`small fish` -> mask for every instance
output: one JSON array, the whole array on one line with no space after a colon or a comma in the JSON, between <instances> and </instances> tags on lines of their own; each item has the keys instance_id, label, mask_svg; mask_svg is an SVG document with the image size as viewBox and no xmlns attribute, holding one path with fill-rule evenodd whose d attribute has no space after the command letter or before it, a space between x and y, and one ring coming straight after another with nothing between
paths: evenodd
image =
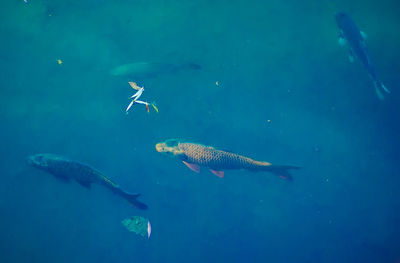
<instances>
[{"instance_id":1,"label":"small fish","mask_svg":"<svg viewBox=\"0 0 400 263\"><path fill-rule=\"evenodd\" d=\"M128 231L134 232L139 235L143 237L147 237L149 240L151 233L151 225L149 220L143 217L139 216L132 216L132 217L122 220L121 223L125 226Z\"/></svg>"},{"instance_id":2,"label":"small fish","mask_svg":"<svg viewBox=\"0 0 400 263\"><path fill-rule=\"evenodd\" d=\"M94 169L84 164L66 159L64 157L53 154L37 154L29 157L28 162L31 166L47 172L64 181L69 181L73 179L86 188L90 188L92 183L103 185L114 193L122 197L135 207L139 209L147 209L147 205L137 200L140 194L134 194L128 193L123 190L115 183Z\"/></svg>"},{"instance_id":3,"label":"small fish","mask_svg":"<svg viewBox=\"0 0 400 263\"><path fill-rule=\"evenodd\" d=\"M390 92L377 77L374 66L371 61L367 48L365 41L366 35L365 33L359 30L357 26L353 20L350 16L343 12L338 12L335 16L336 22L340 30L339 37L339 44L343 46L347 44L349 48L349 58L350 62L354 62L354 57L358 57L358 58L366 69L374 84L377 95L380 100L384 99L385 95L390 94Z\"/></svg>"},{"instance_id":4,"label":"small fish","mask_svg":"<svg viewBox=\"0 0 400 263\"><path fill-rule=\"evenodd\" d=\"M156 150L161 153L180 159L186 166L197 173L200 173L200 166L208 167L212 173L221 178L224 177L224 170L231 169L244 169L254 171L268 171L282 178L291 180L292 178L289 172L290 169L298 169L300 167L284 165L273 165L269 162L257 161L247 157L230 152L219 150L209 146L181 141L177 139L171 139L157 144L156 145Z\"/></svg>"}]
</instances>

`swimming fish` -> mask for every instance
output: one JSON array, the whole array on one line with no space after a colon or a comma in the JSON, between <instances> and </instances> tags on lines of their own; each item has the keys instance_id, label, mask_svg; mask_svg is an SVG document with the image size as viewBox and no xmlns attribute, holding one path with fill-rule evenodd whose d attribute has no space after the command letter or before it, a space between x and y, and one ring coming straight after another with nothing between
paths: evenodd
<instances>
[{"instance_id":1,"label":"swimming fish","mask_svg":"<svg viewBox=\"0 0 400 263\"><path fill-rule=\"evenodd\" d=\"M53 154L37 154L28 157L28 163L32 166L49 173L53 175L57 178L66 181L73 179L86 188L90 188L92 183L103 185L114 193L120 196L139 209L147 209L147 205L137 200L140 194L132 194L124 191L115 183L94 169L84 164L66 159L64 157Z\"/></svg>"},{"instance_id":2,"label":"swimming fish","mask_svg":"<svg viewBox=\"0 0 400 263\"><path fill-rule=\"evenodd\" d=\"M147 236L148 240L150 238L151 232L151 224L149 220L143 217L137 216L132 216L131 218L127 218L121 221L121 223L125 226L128 231L135 232L135 233L144 237Z\"/></svg>"},{"instance_id":3,"label":"swimming fish","mask_svg":"<svg viewBox=\"0 0 400 263\"><path fill-rule=\"evenodd\" d=\"M340 30L339 37L339 44L343 46L347 44L348 45L350 54L349 55L350 62L353 62L355 55L359 59L366 69L373 82L378 98L382 100L384 99L385 94L390 94L390 92L377 77L375 69L370 59L365 41L366 37L365 33L359 30L357 26L353 20L350 16L343 12L338 12L335 16L336 22Z\"/></svg>"},{"instance_id":4,"label":"swimming fish","mask_svg":"<svg viewBox=\"0 0 400 263\"><path fill-rule=\"evenodd\" d=\"M111 70L110 74L114 76L123 76L128 75L137 79L153 78L161 74L165 74L178 72L184 70L200 70L202 67L194 63L173 64L169 63L145 62L135 62L137 63L124 64L116 67Z\"/></svg>"},{"instance_id":5,"label":"swimming fish","mask_svg":"<svg viewBox=\"0 0 400 263\"><path fill-rule=\"evenodd\" d=\"M187 166L192 170L198 173L200 172L200 166L204 166L209 168L211 172L221 178L224 177L224 170L231 169L244 169L254 171L267 171L279 176L284 179L293 180L289 172L290 169L299 169L300 167L284 165L273 165L269 162L257 161L247 157L230 152L219 150L212 147L194 143L184 142L177 139L171 139L156 144L156 150L161 153L180 159Z\"/></svg>"}]
</instances>

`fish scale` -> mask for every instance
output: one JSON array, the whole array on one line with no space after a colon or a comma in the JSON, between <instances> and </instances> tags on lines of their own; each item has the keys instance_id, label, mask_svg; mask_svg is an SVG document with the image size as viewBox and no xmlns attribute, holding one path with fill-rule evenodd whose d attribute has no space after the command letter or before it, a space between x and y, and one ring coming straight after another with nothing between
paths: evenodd
<instances>
[{"instance_id":1,"label":"fish scale","mask_svg":"<svg viewBox=\"0 0 400 263\"><path fill-rule=\"evenodd\" d=\"M204 146L199 144L187 143L179 143L178 148L183 151L186 157L188 162L210 167L216 169L256 169L262 167L269 166L270 164L266 162L261 162L253 160L247 157L242 156L234 153L218 150L212 147Z\"/></svg>"}]
</instances>

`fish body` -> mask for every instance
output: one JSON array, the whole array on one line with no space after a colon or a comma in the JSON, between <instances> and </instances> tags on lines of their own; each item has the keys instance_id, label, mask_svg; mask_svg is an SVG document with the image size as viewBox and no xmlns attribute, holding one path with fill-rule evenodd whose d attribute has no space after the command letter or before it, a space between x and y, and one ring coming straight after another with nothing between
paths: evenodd
<instances>
[{"instance_id":1,"label":"fish body","mask_svg":"<svg viewBox=\"0 0 400 263\"><path fill-rule=\"evenodd\" d=\"M53 175L57 178L66 181L74 180L86 188L90 188L92 183L98 184L103 186L120 196L129 202L134 206L140 209L147 209L147 205L137 200L140 194L134 194L128 193L122 190L119 185L107 178L98 171L87 165L74 161L69 160L61 156L53 154L37 154L29 157L28 162L30 165Z\"/></svg>"},{"instance_id":2,"label":"fish body","mask_svg":"<svg viewBox=\"0 0 400 263\"><path fill-rule=\"evenodd\" d=\"M135 63L124 64L116 67L110 71L110 74L114 76L123 76L128 75L133 77L137 79L143 78L153 78L161 74L174 73L183 70L198 70L202 67L194 63L173 64L171 63L147 62L137 62Z\"/></svg>"},{"instance_id":3,"label":"fish body","mask_svg":"<svg viewBox=\"0 0 400 263\"><path fill-rule=\"evenodd\" d=\"M376 73L375 68L370 58L365 40L366 36L362 31L360 31L353 19L347 14L343 12L338 12L335 16L336 23L340 30L339 39L339 43L343 45L346 44L348 45L350 54L349 55L350 61L353 62L356 56L361 62L366 69L369 75L373 81L379 99L384 99L384 95L390 93L390 92L377 77Z\"/></svg>"},{"instance_id":4,"label":"fish body","mask_svg":"<svg viewBox=\"0 0 400 263\"><path fill-rule=\"evenodd\" d=\"M149 220L145 218L138 216L132 216L134 217L124 219L121 223L125 226L128 231L134 232L144 237L147 236L148 240L150 238L151 232L151 224Z\"/></svg>"},{"instance_id":5,"label":"fish body","mask_svg":"<svg viewBox=\"0 0 400 263\"><path fill-rule=\"evenodd\" d=\"M156 144L156 150L161 153L179 158L181 160L191 169L199 173L200 166L207 167L216 175L220 177L224 176L224 170L237 169L244 169L254 171L267 171L275 174L285 179L293 179L289 173L288 169L297 169L300 167L292 166L273 165L268 162L254 160L248 157L234 153L217 149L213 147L194 143L180 141L175 139L172 139Z\"/></svg>"}]
</instances>

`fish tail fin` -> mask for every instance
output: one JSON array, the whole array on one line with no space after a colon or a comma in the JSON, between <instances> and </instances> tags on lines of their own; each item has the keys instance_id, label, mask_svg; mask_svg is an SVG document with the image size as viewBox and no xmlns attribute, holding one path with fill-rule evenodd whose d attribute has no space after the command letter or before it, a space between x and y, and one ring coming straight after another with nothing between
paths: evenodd
<instances>
[{"instance_id":1,"label":"fish tail fin","mask_svg":"<svg viewBox=\"0 0 400 263\"><path fill-rule=\"evenodd\" d=\"M264 166L264 170L272 173L286 180L292 181L293 179L292 175L290 174L290 170L299 169L301 168L297 166L283 165L270 165L268 166Z\"/></svg>"},{"instance_id":2,"label":"fish tail fin","mask_svg":"<svg viewBox=\"0 0 400 263\"><path fill-rule=\"evenodd\" d=\"M136 199L142 194L137 193L133 193L133 194L125 192L122 192L125 194L123 194L126 200L133 206L139 209L145 210L149 207L147 205L143 203Z\"/></svg>"},{"instance_id":3,"label":"fish tail fin","mask_svg":"<svg viewBox=\"0 0 400 263\"><path fill-rule=\"evenodd\" d=\"M380 100L384 100L386 95L391 93L389 89L387 89L383 83L378 80L375 80L374 82L374 86L378 97Z\"/></svg>"}]
</instances>

